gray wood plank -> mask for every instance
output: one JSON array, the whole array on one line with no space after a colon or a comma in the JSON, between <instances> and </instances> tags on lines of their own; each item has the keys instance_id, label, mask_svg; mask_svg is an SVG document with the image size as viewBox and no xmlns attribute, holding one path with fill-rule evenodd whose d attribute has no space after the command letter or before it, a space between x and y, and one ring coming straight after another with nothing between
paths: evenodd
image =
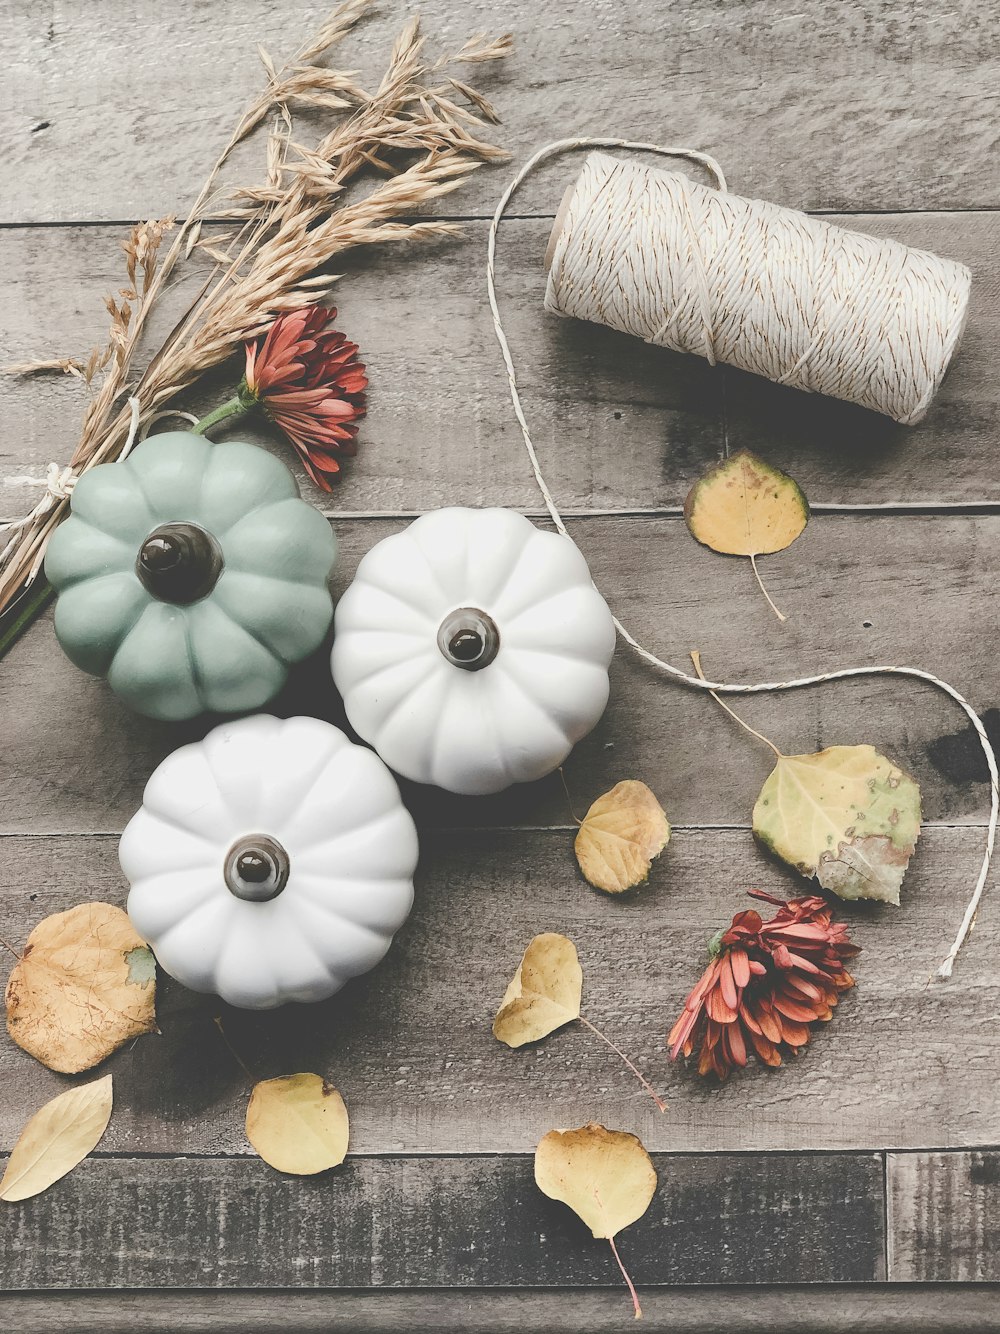
<instances>
[{"instance_id":1,"label":"gray wood plank","mask_svg":"<svg viewBox=\"0 0 1000 1334\"><path fill-rule=\"evenodd\" d=\"M990 162L997 147L996 12L971 1L900 8L893 0L852 0L804 9L792 0L750 6L701 0L668 6L649 0L619 8L588 1L552 9L522 0L421 0L427 31L438 41L457 46L470 31L513 29L520 45L507 69L484 75L504 117L500 140L519 157L545 139L590 133L690 145L717 155L740 190L800 207L892 209L997 206L996 173L968 170L968 164ZM73 0L53 11L18 0L7 20L8 78L0 128L19 190L4 197L3 220L99 219L181 211L192 196L250 92L263 82L255 51L260 40L276 55L290 54L330 5L262 0L250 7L226 0L207 8L193 0L165 6L142 0L129 12L128 35L109 29L100 7ZM360 67L368 81L380 70L403 15L418 6L407 0L362 27L343 50L342 64ZM455 202L460 211L489 211L503 181L504 169L481 175ZM529 192L522 206L551 212L552 193Z\"/></svg>"},{"instance_id":2,"label":"gray wood plank","mask_svg":"<svg viewBox=\"0 0 1000 1334\"><path fill-rule=\"evenodd\" d=\"M889 1277L895 1281L1000 1282L1000 1152L993 1149L963 1153L901 1153L887 1156L888 1240ZM979 1022L993 1022L991 1006L990 1013L979 1016ZM994 1144L997 1136L983 1137Z\"/></svg>"},{"instance_id":3,"label":"gray wood plank","mask_svg":"<svg viewBox=\"0 0 1000 1334\"><path fill-rule=\"evenodd\" d=\"M1000 538L1000 516L907 518L819 516L790 550L760 562L765 580L789 619L780 625L754 585L747 562L719 557L694 543L680 518L595 518L572 520L571 528L612 608L640 638L682 668L692 647L702 650L706 669L724 679L774 680L866 663L911 663L949 679L981 709L995 708L992 634L998 622L990 555ZM119 831L137 806L147 776L167 752L206 729L207 721L172 728L127 713L102 681L82 674L60 653L48 616L15 646L0 670L0 712L5 736L0 758L0 830L20 832ZM621 646L612 665L612 699L604 718L567 761L566 774L575 803L583 811L595 796L625 776L639 776L654 788L675 825L745 824L772 761L767 749L743 734L712 701L657 675ZM922 786L925 820L982 823L987 809L986 777L972 732L948 697L919 682L865 678L744 702L746 718L791 754L837 743L871 742L915 774ZM557 775L489 799L461 799L408 783L405 795L424 826L567 823L569 816L561 784ZM343 722L322 652L297 673L273 709L280 713L315 713ZM336 522L342 552L334 578L337 591L347 585L363 552L403 521Z\"/></svg>"},{"instance_id":4,"label":"gray wood plank","mask_svg":"<svg viewBox=\"0 0 1000 1334\"><path fill-rule=\"evenodd\" d=\"M571 857L571 831L476 832L425 837L415 909L382 966L325 1003L264 1014L235 1011L161 981L159 1014L162 1036L143 1037L112 1058L117 1107L101 1150L119 1153L250 1154L243 1127L249 1083L220 1039L212 1017L221 1013L228 1037L257 1078L314 1069L339 1087L351 1112L351 1152L528 1152L547 1129L595 1120L635 1130L651 1150L711 1152L981 1145L1000 1141L1000 1112L993 1094L1000 1038L991 1017L1000 1007L995 954L997 902L987 896L979 923L948 984L927 984L953 934L979 854L981 830L927 829L907 879L901 909L861 904L839 910L863 950L854 969L859 983L801 1058L774 1072L754 1065L722 1087L667 1059L665 1036L702 969L708 937L749 903L744 891L753 885L783 896L801 892L803 883L781 872L756 849L746 830L677 831L645 887L624 900L600 895L581 881ZM520 1051L510 1051L490 1035L492 1016L529 938L547 929L564 932L576 942L584 970L584 1013L636 1062L670 1105L664 1116L604 1044L578 1024ZM0 936L17 947L41 917L89 899L125 902L113 837L0 839ZM11 1148L29 1114L67 1085L6 1040L0 1044L0 1148Z\"/></svg>"},{"instance_id":5,"label":"gray wood plank","mask_svg":"<svg viewBox=\"0 0 1000 1334\"><path fill-rule=\"evenodd\" d=\"M511 220L501 233L499 287L527 413L552 492L565 509L679 509L694 478L729 445L748 445L796 477L814 504L1000 503L994 459L1000 412L994 352L1000 332L1000 219L995 213L921 214L839 220L963 259L974 269L972 309L964 343L927 419L916 428L899 426L879 415L665 351L596 325L546 315L542 307L547 220ZM305 494L331 512L424 510L443 504L500 504L537 510L542 507L511 411L501 361L484 299L485 223L472 222L464 240L430 247L389 247L350 259L334 292L343 326L360 344L371 378L371 408L361 434L361 450L332 499L303 479ZM48 354L83 354L104 335L103 293L120 287L120 227L0 229L1 366ZM49 461L69 459L85 394L78 381L57 375L0 380L6 426L0 446L0 515L17 517L33 505ZM242 371L234 362L179 405L204 412L230 394ZM186 303L191 285L174 290L152 332L163 334ZM290 461L292 452L273 434L241 423L231 434L270 443Z\"/></svg>"},{"instance_id":6,"label":"gray wood plank","mask_svg":"<svg viewBox=\"0 0 1000 1334\"><path fill-rule=\"evenodd\" d=\"M91 1159L43 1195L5 1212L10 1240L3 1282L7 1288L112 1287L295 1287L613 1286L619 1276L611 1252L564 1207L536 1190L530 1156L476 1157L350 1158L331 1174L299 1179L279 1175L260 1161L211 1160ZM646 1216L619 1238L619 1248L637 1284L870 1281L884 1278L882 1160L878 1155L656 1156L660 1186Z\"/></svg>"},{"instance_id":7,"label":"gray wood plank","mask_svg":"<svg viewBox=\"0 0 1000 1334\"><path fill-rule=\"evenodd\" d=\"M295 1291L263 1292L149 1290L103 1294L67 1291L0 1296L0 1313L19 1334L56 1334L100 1330L104 1334L133 1334L138 1324L146 1334L272 1334L277 1327L291 1334L325 1334L334 1329L365 1334L441 1334L523 1334L544 1329L552 1334L618 1334L624 1328L621 1291L578 1289L500 1290ZM875 1329L889 1334L994 1334L997 1290L983 1285L839 1285L834 1286L643 1288L643 1334L719 1334L731 1330L753 1334L866 1334Z\"/></svg>"}]
</instances>

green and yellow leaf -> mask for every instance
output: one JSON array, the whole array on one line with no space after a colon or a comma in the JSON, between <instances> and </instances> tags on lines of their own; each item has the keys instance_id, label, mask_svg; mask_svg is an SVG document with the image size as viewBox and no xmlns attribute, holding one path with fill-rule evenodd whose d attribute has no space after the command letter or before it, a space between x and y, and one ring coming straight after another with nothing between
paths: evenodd
<instances>
[{"instance_id":1,"label":"green and yellow leaf","mask_svg":"<svg viewBox=\"0 0 1000 1334\"><path fill-rule=\"evenodd\" d=\"M869 745L831 747L815 754L781 756L763 787L753 810L753 832L762 844L795 869L844 899L874 899L898 905L902 881L919 835L921 811L919 786L916 781Z\"/></svg>"},{"instance_id":2,"label":"green and yellow leaf","mask_svg":"<svg viewBox=\"0 0 1000 1334\"><path fill-rule=\"evenodd\" d=\"M712 467L692 487L686 499L684 511L689 530L700 543L719 553L749 557L783 551L803 532L809 517L809 507L804 493L792 478L744 449Z\"/></svg>"}]
</instances>

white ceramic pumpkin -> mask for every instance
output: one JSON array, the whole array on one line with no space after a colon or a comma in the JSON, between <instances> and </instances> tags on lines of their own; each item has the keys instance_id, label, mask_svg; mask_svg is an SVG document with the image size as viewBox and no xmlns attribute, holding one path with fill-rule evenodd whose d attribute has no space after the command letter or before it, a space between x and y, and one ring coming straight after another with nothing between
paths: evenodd
<instances>
[{"instance_id":1,"label":"white ceramic pumpkin","mask_svg":"<svg viewBox=\"0 0 1000 1334\"><path fill-rule=\"evenodd\" d=\"M399 775L463 794L486 794L549 774L594 726L606 707L615 633L610 611L595 587L583 555L569 537L536 528L526 517L507 509L446 508L425 515L368 551L336 610L332 670L351 725Z\"/></svg>"},{"instance_id":2,"label":"white ceramic pumpkin","mask_svg":"<svg viewBox=\"0 0 1000 1334\"><path fill-rule=\"evenodd\" d=\"M141 806L124 831L119 847L120 864L131 886L127 907L133 923L167 973L195 991L216 992L234 1006L265 1010L289 1001L317 1001L334 994L348 979L378 964L410 910L418 851L416 830L388 768L369 749L352 744L340 730L321 720L257 715L218 726L200 742L185 745L165 758L148 781Z\"/></svg>"}]
</instances>

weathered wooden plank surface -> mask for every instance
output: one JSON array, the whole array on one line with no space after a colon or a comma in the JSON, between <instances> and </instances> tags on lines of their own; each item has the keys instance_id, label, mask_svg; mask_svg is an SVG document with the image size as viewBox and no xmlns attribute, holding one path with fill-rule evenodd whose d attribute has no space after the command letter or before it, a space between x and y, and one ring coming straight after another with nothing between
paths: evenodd
<instances>
[{"instance_id":1,"label":"weathered wooden plank surface","mask_svg":"<svg viewBox=\"0 0 1000 1334\"><path fill-rule=\"evenodd\" d=\"M760 563L773 596L789 617L780 625L754 585L748 563L720 557L696 545L679 518L574 519L570 529L589 560L598 586L632 632L682 668L692 647L702 650L706 670L724 679L774 680L878 661L915 664L949 679L981 709L996 708L993 637L997 625L991 552L1000 540L1000 516L880 517L819 516L791 549ZM101 681L78 672L57 648L49 617L16 645L0 671L0 714L4 728L0 762L0 830L23 832L119 831L138 804L146 778L165 753L211 726L204 720L177 728L130 715ZM636 775L653 786L675 825L745 824L772 760L767 749L740 732L710 699L674 685L621 646L613 665L612 699L604 719L566 762L567 780L580 809L620 778ZM929 685L895 679L863 679L745 701L746 718L791 754L835 743L871 742L914 773L922 785L926 820L982 823L987 807L986 777L977 743L953 703ZM493 798L463 799L407 784L404 794L424 826L568 823L570 817L558 775ZM273 708L282 713L315 713L343 722L322 653L297 675ZM337 523L342 545L335 588L345 587L368 546L404 524L399 520Z\"/></svg>"},{"instance_id":2,"label":"weathered wooden plank surface","mask_svg":"<svg viewBox=\"0 0 1000 1334\"><path fill-rule=\"evenodd\" d=\"M887 1156L888 1221L890 1230L889 1277L895 1281L1000 1282L1000 1151L987 1150L964 1153L906 1153ZM988 1005L979 1022L995 1022L996 1009ZM988 1137L985 1142L996 1142L996 1137Z\"/></svg>"},{"instance_id":3,"label":"weathered wooden plank surface","mask_svg":"<svg viewBox=\"0 0 1000 1334\"><path fill-rule=\"evenodd\" d=\"M186 1286L299 1287L611 1286L619 1276L612 1254L564 1206L544 1197L535 1186L531 1156L425 1157L350 1158L331 1174L299 1179L279 1175L258 1160L91 1159L48 1192L10 1211L3 1286L15 1288ZM621 1237L620 1247L637 1284L866 1281L884 1279L883 1159L870 1153L853 1155L656 1156L660 1187L646 1217Z\"/></svg>"},{"instance_id":4,"label":"weathered wooden plank surface","mask_svg":"<svg viewBox=\"0 0 1000 1334\"><path fill-rule=\"evenodd\" d=\"M619 901L592 891L575 872L570 830L456 833L425 839L415 909L383 965L326 1003L262 1014L235 1011L164 981L158 1010L162 1034L141 1039L112 1058L117 1108L101 1149L118 1153L250 1154L243 1127L249 1084L211 1022L221 1013L228 1038L257 1078L316 1069L340 1088L351 1111L353 1152L527 1152L549 1128L597 1120L634 1130L650 1148L667 1151L967 1146L1000 1141L1000 1111L993 1093L1000 1041L992 1016L1000 1009L1000 981L994 968L997 906L989 901L949 984L927 984L954 932L979 855L981 830L926 830L907 880L902 908L845 905L840 911L863 950L855 969L859 984L800 1059L775 1072L754 1065L721 1087L666 1059L665 1035L701 969L707 938L743 906L750 886L790 895L803 885L768 862L744 830L678 831L655 867L650 884ZM584 1013L630 1055L671 1105L664 1116L603 1044L578 1024L516 1053L491 1037L491 1018L529 938L545 930L563 931L577 943L585 976ZM35 920L86 899L125 901L114 838L90 836L0 839L0 937L19 947ZM6 1041L0 1045L0 1148L10 1148L28 1115L67 1084Z\"/></svg>"},{"instance_id":5,"label":"weathered wooden plank surface","mask_svg":"<svg viewBox=\"0 0 1000 1334\"><path fill-rule=\"evenodd\" d=\"M674 689L619 653L609 714L566 767L576 807L625 775L650 781L678 830L647 888L623 903L592 893L575 874L571 823L556 779L491 801L463 802L407 787L425 845L417 908L385 965L324 1006L267 1016L226 1013L226 1033L257 1073L320 1068L342 1088L352 1110L352 1159L330 1180L290 1182L251 1157L241 1129L248 1088L211 1023L216 1003L163 986L162 1032L113 1057L117 1112L101 1153L40 1199L4 1213L3 1285L63 1288L86 1285L527 1285L521 1293L351 1293L349 1305L294 1308L302 1328L608 1328L628 1313L608 1251L534 1190L527 1153L545 1128L596 1117L637 1130L660 1157L664 1183L650 1213L622 1242L640 1283L849 1282L886 1278L882 1147L889 1155L888 1278L911 1281L996 1280L996 1145L997 986L991 897L951 985L924 986L952 934L978 864L987 792L975 745L952 705L927 687L872 680L746 703L747 716L788 750L869 739L917 774L928 820L900 910L844 908L860 944L859 987L793 1070L752 1070L718 1090L665 1060L663 1034L694 977L704 939L754 884L788 893L800 887L756 851L744 826L769 760L706 700ZM820 12L792 4L581 0L546 12L528 0L423 0L427 31L452 44L478 28L518 30L518 55L484 76L506 118L499 134L519 160L543 138L591 131L698 145L721 157L735 189L799 207L847 212L846 223L962 258L974 268L973 311L964 346L928 420L915 431L542 313L541 251L573 159L552 164L523 193L500 241L500 290L529 415L554 492L567 509L622 511L572 524L602 589L633 631L680 666L697 646L714 675L760 680L866 661L912 661L956 682L980 709L995 710L993 558L1000 516L817 517L794 549L765 563L765 577L790 621L779 627L741 566L701 551L674 516L694 475L728 446L750 445L793 473L816 504L1000 507L995 465L1000 280L997 173L966 166L993 160L1000 137L995 53L1000 21L990 7L845 0ZM75 0L49 10L18 1L6 23L8 76L0 108L8 180L0 223L90 223L184 209L256 79L256 41L285 52L328 6L132 1L109 14ZM400 523L336 515L422 511L444 503L539 505L515 434L483 299L484 221L512 168L481 172L453 206L472 221L464 244L352 259L336 299L371 368L374 392L360 460L329 505L342 543L339 590L365 549ZM205 726L166 730L130 716L58 653L48 620L20 644L0 670L0 932L19 945L38 917L90 897L124 901L114 840L158 759ZM13 226L0 231L1 361L84 349L101 336L100 293L118 287L118 226ZM988 1293L704 1294L653 1288L645 1304L653 1329L994 1328ZM664 1117L592 1036L575 1027L524 1053L507 1052L489 1035L491 1012L530 934L561 928L578 942L586 973L585 1011L638 1060L671 1101ZM24 512L49 461L69 455L80 413L79 388L55 379L3 383L0 515ZM0 1145L8 1149L28 1114L66 1082L0 1044ZM412 2L390 7L344 50L370 79ZM296 677L277 708L340 717L321 661ZM78 1297L44 1327L113 1328L135 1312ZM143 1327L211 1328L212 1312L158 1306ZM275 1299L247 1308L221 1328L274 1328ZM195 410L218 399L224 376L191 397ZM40 1327L22 1304L6 1324Z\"/></svg>"},{"instance_id":6,"label":"weathered wooden plank surface","mask_svg":"<svg viewBox=\"0 0 1000 1334\"><path fill-rule=\"evenodd\" d=\"M991 161L1000 139L995 54L998 27L995 10L969 1L901 7L892 0L844 0L836 5L803 7L790 0L736 6L698 0L668 6L650 0L626 6L594 0L549 9L530 0L420 0L427 30L436 40L457 47L469 32L513 29L519 49L506 68L485 77L504 118L500 140L520 157L544 139L597 133L691 145L719 156L738 189L804 208L901 209L993 207L999 202L996 174L967 166ZM226 139L249 92L263 83L255 46L260 40L276 55L291 54L330 5L261 0L251 6L225 0L208 7L191 0L164 6L148 0L118 4L111 28L100 7L74 0L53 10L18 0L8 18L6 94L0 127L18 189L4 197L3 221L102 219L181 211ZM360 67L368 80L380 71L403 14L418 8L414 0L390 6L353 36L337 63ZM489 212L500 176L482 173L460 197L459 210ZM522 207L539 210L539 196L532 190Z\"/></svg>"},{"instance_id":7,"label":"weathered wooden plank surface","mask_svg":"<svg viewBox=\"0 0 1000 1334\"><path fill-rule=\"evenodd\" d=\"M678 509L692 481L726 446L748 445L796 477L814 504L1000 503L994 453L1000 424L1000 388L994 367L1000 328L1000 218L996 213L921 214L839 220L962 259L974 269L972 308L964 343L927 419L914 429L875 414L656 348L602 327L545 314L543 258L549 221L511 219L500 236L498 283L528 416L552 492L566 509ZM444 504L499 504L538 510L540 501L509 405L506 382L485 301L485 222L472 222L464 240L430 247L389 247L351 259L334 291L343 326L361 346L371 379L371 408L361 436L361 454L331 500L300 476L305 494L331 511L418 511ZM15 228L0 231L0 366L44 355L83 354L104 335L103 294L121 286L120 228ZM0 514L11 518L31 508L50 459L69 459L85 395L78 381L56 376L0 380L6 426L0 444ZM234 363L181 404L205 412L231 393L242 370ZM167 330L186 302L185 289L176 290L153 328ZM232 434L271 443L275 435L241 423ZM553 205L576 167L569 161L551 187Z\"/></svg>"},{"instance_id":8,"label":"weathered wooden plank surface","mask_svg":"<svg viewBox=\"0 0 1000 1334\"><path fill-rule=\"evenodd\" d=\"M547 1290L400 1290L392 1292L302 1291L262 1292L200 1291L130 1291L111 1294L54 1292L0 1296L0 1314L18 1334L56 1334L100 1330L102 1334L132 1334L139 1325L145 1334L272 1334L276 1328L300 1334L327 1334L332 1330L348 1330L355 1334L441 1334L523 1334L544 1329L552 1334L619 1334L624 1325L621 1290L580 1288ZM989 1286L836 1285L827 1287L754 1287L643 1288L643 1334L717 1334L721 1330L737 1330L742 1334L858 1334L874 1330L890 1334L995 1334L997 1291Z\"/></svg>"}]
</instances>

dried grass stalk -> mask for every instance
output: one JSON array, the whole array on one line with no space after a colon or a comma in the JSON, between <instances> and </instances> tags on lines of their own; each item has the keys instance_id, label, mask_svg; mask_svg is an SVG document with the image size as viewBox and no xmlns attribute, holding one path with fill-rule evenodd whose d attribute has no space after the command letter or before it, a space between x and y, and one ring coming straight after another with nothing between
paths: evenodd
<instances>
[{"instance_id":1,"label":"dried grass stalk","mask_svg":"<svg viewBox=\"0 0 1000 1334\"><path fill-rule=\"evenodd\" d=\"M345 0L286 64L278 68L267 51L258 48L269 83L241 118L181 227L170 218L136 224L123 243L128 284L106 302L111 319L108 342L85 359L53 358L6 368L15 374L54 369L80 377L92 390L78 443L67 469L51 465L45 493L30 515L13 524L0 558L0 615L38 576L48 537L63 517L74 480L94 465L119 458L128 438L131 414L123 401L129 392L138 398L142 425L210 369L227 358L241 342L262 332L279 312L319 301L334 279L320 271L343 251L367 244L455 235L460 229L450 222L400 220L458 188L472 170L508 155L481 136L497 114L484 96L451 73L455 66L498 60L510 52L511 37L472 36L458 52L428 61L417 17L408 22L395 41L385 74L373 93L356 83L357 71L337 71L318 64L367 12L373 0ZM172 273L197 256L208 256L216 265L193 303L141 373L136 371L144 329ZM272 116L276 126L267 138L264 181L226 192L228 207L220 207L219 172L235 147ZM293 112L297 105L332 112L333 124L311 148L293 139ZM233 218L239 229L227 236L202 237L202 223L209 217ZM344 188L371 167L386 175L345 203Z\"/></svg>"}]
</instances>

